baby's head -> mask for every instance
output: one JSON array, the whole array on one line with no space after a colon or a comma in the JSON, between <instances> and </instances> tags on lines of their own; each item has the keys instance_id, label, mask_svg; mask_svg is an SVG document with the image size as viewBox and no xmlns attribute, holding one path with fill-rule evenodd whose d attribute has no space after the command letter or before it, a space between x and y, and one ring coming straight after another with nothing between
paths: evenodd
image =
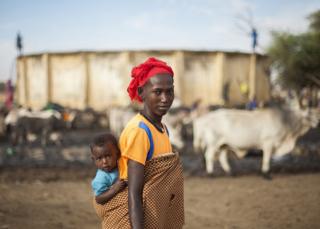
<instances>
[{"instance_id":1,"label":"baby's head","mask_svg":"<svg viewBox=\"0 0 320 229\"><path fill-rule=\"evenodd\" d=\"M120 149L119 149L117 140L112 134L108 133L104 133L94 137L93 141L90 145L91 155L92 160L94 161L97 168L107 172L110 172L117 167L117 161L120 156Z\"/></svg>"}]
</instances>

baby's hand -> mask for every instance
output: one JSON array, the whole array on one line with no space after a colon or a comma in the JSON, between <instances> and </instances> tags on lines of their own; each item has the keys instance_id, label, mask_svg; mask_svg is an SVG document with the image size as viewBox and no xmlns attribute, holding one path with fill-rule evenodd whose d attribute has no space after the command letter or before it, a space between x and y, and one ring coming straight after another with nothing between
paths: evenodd
<instances>
[{"instance_id":1,"label":"baby's hand","mask_svg":"<svg viewBox=\"0 0 320 229\"><path fill-rule=\"evenodd\" d=\"M120 180L122 179L118 180L111 186L117 191L120 191L124 189L126 187L127 183L125 180Z\"/></svg>"}]
</instances>

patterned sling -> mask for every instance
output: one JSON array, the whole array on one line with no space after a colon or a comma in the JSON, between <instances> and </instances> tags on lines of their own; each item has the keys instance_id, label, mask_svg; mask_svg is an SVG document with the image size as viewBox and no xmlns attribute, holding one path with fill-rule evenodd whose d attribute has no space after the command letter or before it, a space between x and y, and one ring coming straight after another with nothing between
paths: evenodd
<instances>
[{"instance_id":1,"label":"patterned sling","mask_svg":"<svg viewBox=\"0 0 320 229\"><path fill-rule=\"evenodd\" d=\"M184 223L184 204L183 181L183 172L178 153L172 153L153 158L152 157L153 149L150 147L145 166L145 181L143 193L144 223L144 228L149 229L178 229L183 227ZM128 188L126 188L121 192L119 193L107 203L103 205L97 204L93 197L93 204L96 211L102 222L102 229L129 229L130 227L128 207ZM139 126L147 132L150 143L150 146L153 144L151 133L148 127L143 122ZM152 158L151 161L147 159Z\"/></svg>"}]
</instances>

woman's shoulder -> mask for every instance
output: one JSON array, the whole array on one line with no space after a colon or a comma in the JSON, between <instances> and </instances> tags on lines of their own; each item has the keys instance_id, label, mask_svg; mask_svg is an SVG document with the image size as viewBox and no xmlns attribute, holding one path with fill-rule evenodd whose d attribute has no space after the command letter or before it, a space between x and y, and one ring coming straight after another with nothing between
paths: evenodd
<instances>
[{"instance_id":1,"label":"woman's shoulder","mask_svg":"<svg viewBox=\"0 0 320 229\"><path fill-rule=\"evenodd\" d=\"M140 132L139 123L142 121L144 121L142 115L138 113L138 114L135 115L127 124L123 130L120 136L120 138L129 134L131 134L135 132Z\"/></svg>"},{"instance_id":2,"label":"woman's shoulder","mask_svg":"<svg viewBox=\"0 0 320 229\"><path fill-rule=\"evenodd\" d=\"M139 126L139 124L142 120L143 122L143 116L139 113L137 114L131 118L127 124L124 129L124 131L130 129L128 130L133 129L140 127Z\"/></svg>"}]
</instances>

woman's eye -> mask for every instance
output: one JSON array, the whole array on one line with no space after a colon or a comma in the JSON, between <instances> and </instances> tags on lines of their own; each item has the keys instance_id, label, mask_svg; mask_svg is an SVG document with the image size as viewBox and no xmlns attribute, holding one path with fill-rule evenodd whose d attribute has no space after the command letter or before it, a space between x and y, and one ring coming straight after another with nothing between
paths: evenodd
<instances>
[{"instance_id":1,"label":"woman's eye","mask_svg":"<svg viewBox=\"0 0 320 229\"><path fill-rule=\"evenodd\" d=\"M161 93L161 91L155 91L156 96L157 95L160 95Z\"/></svg>"}]
</instances>

